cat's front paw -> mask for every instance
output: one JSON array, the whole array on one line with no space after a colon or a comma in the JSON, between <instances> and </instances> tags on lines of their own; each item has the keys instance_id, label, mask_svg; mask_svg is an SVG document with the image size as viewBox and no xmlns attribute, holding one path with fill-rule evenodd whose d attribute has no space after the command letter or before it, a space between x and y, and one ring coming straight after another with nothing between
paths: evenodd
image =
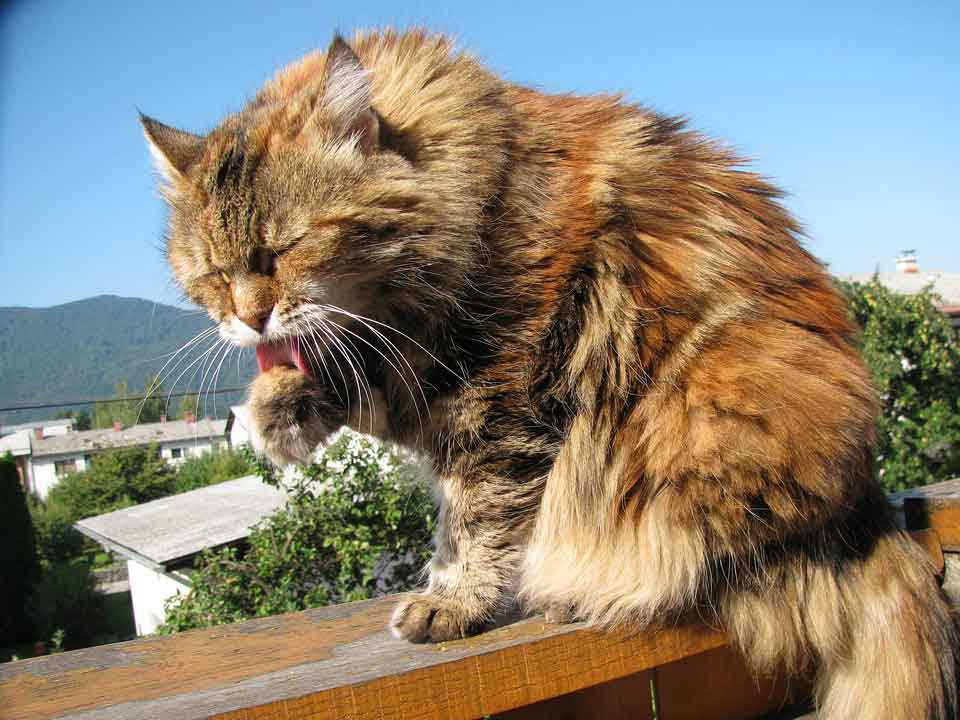
<instances>
[{"instance_id":1,"label":"cat's front paw","mask_svg":"<svg viewBox=\"0 0 960 720\"><path fill-rule=\"evenodd\" d=\"M254 450L279 465L309 460L315 450L339 425L337 408L328 400L325 389L295 368L284 366L276 366L259 375L251 385L249 399L247 404L250 422L251 444Z\"/></svg>"},{"instance_id":2,"label":"cat's front paw","mask_svg":"<svg viewBox=\"0 0 960 720\"><path fill-rule=\"evenodd\" d=\"M479 632L483 624L471 618L465 610L448 600L440 598L429 593L424 593L407 597L397 605L390 622L390 630L395 637L416 643L448 641L463 638Z\"/></svg>"}]
</instances>

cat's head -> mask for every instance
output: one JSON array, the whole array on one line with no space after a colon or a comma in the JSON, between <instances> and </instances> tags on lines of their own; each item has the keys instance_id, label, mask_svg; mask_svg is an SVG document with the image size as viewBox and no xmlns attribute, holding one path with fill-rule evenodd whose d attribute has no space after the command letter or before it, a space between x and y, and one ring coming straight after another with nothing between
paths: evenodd
<instances>
[{"instance_id":1,"label":"cat's head","mask_svg":"<svg viewBox=\"0 0 960 720\"><path fill-rule=\"evenodd\" d=\"M437 223L438 198L418 182L412 161L401 150L372 103L372 78L352 49L338 36L326 54L316 53L282 72L242 112L230 116L207 135L193 135L141 115L141 120L161 177L161 189L170 209L167 255L176 279L189 298L207 309L220 328L221 336L241 346L290 345L293 338L317 333L318 323L335 308L362 315L381 299L386 287L401 288L405 269L429 264L431 227Z\"/></svg>"}]
</instances>

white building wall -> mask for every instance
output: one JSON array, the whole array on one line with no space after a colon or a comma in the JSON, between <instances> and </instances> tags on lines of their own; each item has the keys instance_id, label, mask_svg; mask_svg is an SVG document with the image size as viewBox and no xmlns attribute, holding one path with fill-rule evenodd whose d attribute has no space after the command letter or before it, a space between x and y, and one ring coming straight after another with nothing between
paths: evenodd
<instances>
[{"instance_id":1,"label":"white building wall","mask_svg":"<svg viewBox=\"0 0 960 720\"><path fill-rule=\"evenodd\" d=\"M165 619L165 602L179 593L185 596L190 587L169 576L155 571L132 560L128 560L127 564L131 596L137 636L152 634Z\"/></svg>"},{"instance_id":2,"label":"white building wall","mask_svg":"<svg viewBox=\"0 0 960 720\"><path fill-rule=\"evenodd\" d=\"M46 500L52 487L58 483L60 479L56 474L55 466L57 461L72 460L76 463L76 472L87 470L87 464L84 455L79 455L47 456L39 458L32 457L29 464L30 468L29 472L31 485L35 494L42 500Z\"/></svg>"}]
</instances>

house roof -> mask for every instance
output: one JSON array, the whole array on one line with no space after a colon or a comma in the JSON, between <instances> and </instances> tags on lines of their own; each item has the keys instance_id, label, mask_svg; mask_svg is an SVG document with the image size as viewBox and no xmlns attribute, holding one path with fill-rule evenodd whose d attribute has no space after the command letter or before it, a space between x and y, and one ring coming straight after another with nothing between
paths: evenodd
<instances>
[{"instance_id":1,"label":"house roof","mask_svg":"<svg viewBox=\"0 0 960 720\"><path fill-rule=\"evenodd\" d=\"M863 283L869 282L876 276L880 283L894 292L905 294L915 294L929 286L941 297L944 306L960 306L960 273L933 271L926 272L893 272L871 273L857 273L839 276L841 280L853 281Z\"/></svg>"},{"instance_id":2,"label":"house roof","mask_svg":"<svg viewBox=\"0 0 960 720\"><path fill-rule=\"evenodd\" d=\"M195 422L179 421L170 421L159 423L140 424L117 430L111 428L68 433L63 435L31 440L34 457L87 452L109 448L147 445L151 443L166 443L180 441L198 441L226 437L226 420L215 420L203 419Z\"/></svg>"},{"instance_id":3,"label":"house roof","mask_svg":"<svg viewBox=\"0 0 960 720\"><path fill-rule=\"evenodd\" d=\"M31 430L39 428L72 427L76 422L74 418L58 418L11 425L0 425L0 437L5 436L25 430Z\"/></svg>"},{"instance_id":4,"label":"house roof","mask_svg":"<svg viewBox=\"0 0 960 720\"><path fill-rule=\"evenodd\" d=\"M139 505L81 520L74 525L79 531L120 555L162 572L181 564L201 551L235 542L248 536L251 528L262 519L273 514L286 503L286 493L265 483L257 476L246 477L163 498Z\"/></svg>"},{"instance_id":5,"label":"house roof","mask_svg":"<svg viewBox=\"0 0 960 720\"><path fill-rule=\"evenodd\" d=\"M30 455L31 446L30 431L21 431L0 437L0 455L10 452L14 456Z\"/></svg>"}]
</instances>

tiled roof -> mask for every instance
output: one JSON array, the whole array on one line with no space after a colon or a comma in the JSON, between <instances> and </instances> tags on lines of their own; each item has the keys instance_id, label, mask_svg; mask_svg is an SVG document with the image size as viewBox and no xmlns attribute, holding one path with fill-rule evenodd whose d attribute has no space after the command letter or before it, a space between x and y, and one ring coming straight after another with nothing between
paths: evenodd
<instances>
[{"instance_id":1,"label":"tiled roof","mask_svg":"<svg viewBox=\"0 0 960 720\"><path fill-rule=\"evenodd\" d=\"M156 443L166 443L180 441L203 441L224 438L226 431L226 420L213 420L203 419L195 422L179 421L170 421L159 423L140 424L117 430L111 428L67 433L63 435L33 440L33 456L38 457L63 454L79 453L117 447L140 446Z\"/></svg>"}]
</instances>

